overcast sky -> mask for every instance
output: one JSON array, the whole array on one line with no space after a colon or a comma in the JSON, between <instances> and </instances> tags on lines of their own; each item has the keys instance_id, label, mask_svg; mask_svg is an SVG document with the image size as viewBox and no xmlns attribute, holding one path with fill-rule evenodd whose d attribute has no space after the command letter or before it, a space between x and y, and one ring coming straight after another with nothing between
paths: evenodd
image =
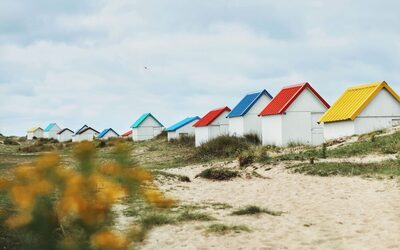
<instances>
[{"instance_id":1,"label":"overcast sky","mask_svg":"<svg viewBox=\"0 0 400 250\"><path fill-rule=\"evenodd\" d=\"M125 132L134 121L144 112L152 112L166 127L188 116L203 115L211 109L226 105L232 107L247 93L266 88L273 96L285 85L308 81L330 104L349 86L385 79L396 91L400 92L400 1L350 1L340 0L330 1L306 0L302 1L230 0L197 1L179 0L158 1L112 0L0 0L0 133L11 135L23 135L28 128L36 126L44 127L50 122L56 122L62 127L68 127L74 130L86 123L99 131L110 126L118 132Z\"/></svg>"}]
</instances>

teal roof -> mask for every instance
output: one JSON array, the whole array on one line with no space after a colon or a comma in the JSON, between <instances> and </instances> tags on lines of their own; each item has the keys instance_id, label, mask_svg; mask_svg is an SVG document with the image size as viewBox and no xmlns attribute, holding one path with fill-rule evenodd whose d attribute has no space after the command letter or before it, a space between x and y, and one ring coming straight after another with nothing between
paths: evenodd
<instances>
[{"instance_id":1,"label":"teal roof","mask_svg":"<svg viewBox=\"0 0 400 250\"><path fill-rule=\"evenodd\" d=\"M45 128L44 132L48 132L57 124L55 123L51 123Z\"/></svg>"},{"instance_id":2,"label":"teal roof","mask_svg":"<svg viewBox=\"0 0 400 250\"><path fill-rule=\"evenodd\" d=\"M146 113L142 115L131 127L132 128L138 128L146 119L150 117L154 119L162 128L164 126L150 113Z\"/></svg>"}]
</instances>

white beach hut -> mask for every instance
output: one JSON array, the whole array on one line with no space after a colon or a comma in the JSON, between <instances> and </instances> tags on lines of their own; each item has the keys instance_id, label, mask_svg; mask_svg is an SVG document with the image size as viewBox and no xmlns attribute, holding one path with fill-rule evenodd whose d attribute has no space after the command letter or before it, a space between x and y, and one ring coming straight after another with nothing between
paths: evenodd
<instances>
[{"instance_id":1,"label":"white beach hut","mask_svg":"<svg viewBox=\"0 0 400 250\"><path fill-rule=\"evenodd\" d=\"M193 136L195 133L195 129L193 126L199 119L200 121L200 117L196 116L194 117L189 117L177 123L166 129L168 137L168 140L177 139L183 136Z\"/></svg>"},{"instance_id":2,"label":"white beach hut","mask_svg":"<svg viewBox=\"0 0 400 250\"><path fill-rule=\"evenodd\" d=\"M35 127L30 129L27 131L27 140L33 140L35 138L43 138L43 129L39 127Z\"/></svg>"},{"instance_id":3,"label":"white beach hut","mask_svg":"<svg viewBox=\"0 0 400 250\"><path fill-rule=\"evenodd\" d=\"M111 128L106 128L108 129L104 129L97 137L97 139L103 140L107 140L111 138L118 138L119 136L120 135Z\"/></svg>"},{"instance_id":4,"label":"white beach hut","mask_svg":"<svg viewBox=\"0 0 400 250\"><path fill-rule=\"evenodd\" d=\"M68 128L65 128L63 129L57 133L57 140L60 142L64 142L72 140L72 136L74 135L74 132Z\"/></svg>"},{"instance_id":5,"label":"white beach hut","mask_svg":"<svg viewBox=\"0 0 400 250\"><path fill-rule=\"evenodd\" d=\"M384 81L352 87L347 89L332 106L322 117L320 121L324 126L324 136L326 140L347 136L362 134L389 127L400 125L400 96Z\"/></svg>"},{"instance_id":6,"label":"white beach hut","mask_svg":"<svg viewBox=\"0 0 400 250\"><path fill-rule=\"evenodd\" d=\"M72 140L73 142L88 141L92 141L98 136L99 132L96 130L86 125L85 125L80 129L73 135Z\"/></svg>"},{"instance_id":7,"label":"white beach hut","mask_svg":"<svg viewBox=\"0 0 400 250\"><path fill-rule=\"evenodd\" d=\"M149 140L155 137L161 133L163 129L163 125L150 113L145 113L131 126L132 132L132 139L135 141Z\"/></svg>"},{"instance_id":8,"label":"white beach hut","mask_svg":"<svg viewBox=\"0 0 400 250\"><path fill-rule=\"evenodd\" d=\"M43 137L49 139L57 139L58 135L57 135L61 130L61 128L55 123L50 123L44 130L44 132Z\"/></svg>"},{"instance_id":9,"label":"white beach hut","mask_svg":"<svg viewBox=\"0 0 400 250\"><path fill-rule=\"evenodd\" d=\"M314 90L308 82L302 84L292 85L284 88L276 95L260 114L262 118L262 141L263 145L287 146L289 144L300 144L317 145L323 143L323 128L318 122L321 117L329 107L329 104Z\"/></svg>"},{"instance_id":10,"label":"white beach hut","mask_svg":"<svg viewBox=\"0 0 400 250\"><path fill-rule=\"evenodd\" d=\"M228 115L229 125L229 134L236 136L242 136L246 134L257 134L261 140L262 133L261 124L261 119L258 115L266 106L271 100L272 96L264 89L264 90L257 92L247 94L232 110Z\"/></svg>"},{"instance_id":11,"label":"white beach hut","mask_svg":"<svg viewBox=\"0 0 400 250\"><path fill-rule=\"evenodd\" d=\"M193 126L195 127L195 143L196 147L208 141L221 135L225 135L229 134L229 122L227 116L231 110L228 106L212 110L208 113L201 119L196 122Z\"/></svg>"}]
</instances>

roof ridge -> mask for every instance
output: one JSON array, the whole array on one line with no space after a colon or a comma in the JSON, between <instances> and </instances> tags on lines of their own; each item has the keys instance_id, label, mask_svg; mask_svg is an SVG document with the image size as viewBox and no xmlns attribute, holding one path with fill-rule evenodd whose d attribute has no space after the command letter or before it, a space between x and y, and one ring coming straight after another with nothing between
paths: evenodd
<instances>
[{"instance_id":1,"label":"roof ridge","mask_svg":"<svg viewBox=\"0 0 400 250\"><path fill-rule=\"evenodd\" d=\"M300 83L289 85L288 85L282 88L282 89L286 89L299 87L304 86L308 84L309 86L309 83L307 82L302 82L304 83Z\"/></svg>"},{"instance_id":2,"label":"roof ridge","mask_svg":"<svg viewBox=\"0 0 400 250\"><path fill-rule=\"evenodd\" d=\"M366 88L377 87L381 85L382 84L387 83L384 81L377 81L379 82L375 82L367 84L363 84L355 86L350 87L346 90L356 90Z\"/></svg>"}]
</instances>

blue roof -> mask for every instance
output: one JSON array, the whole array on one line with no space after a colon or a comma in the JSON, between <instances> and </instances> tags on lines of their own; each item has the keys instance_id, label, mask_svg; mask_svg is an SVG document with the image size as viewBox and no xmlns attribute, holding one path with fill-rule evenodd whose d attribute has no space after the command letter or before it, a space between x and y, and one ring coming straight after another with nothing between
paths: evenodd
<instances>
[{"instance_id":1,"label":"blue roof","mask_svg":"<svg viewBox=\"0 0 400 250\"><path fill-rule=\"evenodd\" d=\"M265 95L272 99L273 98L265 89L262 91L248 94L238 103L228 115L227 117L229 118L236 117L244 116L259 99L261 96Z\"/></svg>"},{"instance_id":2,"label":"blue roof","mask_svg":"<svg viewBox=\"0 0 400 250\"><path fill-rule=\"evenodd\" d=\"M57 124L55 123L51 123L45 128L44 132L48 132Z\"/></svg>"},{"instance_id":3,"label":"blue roof","mask_svg":"<svg viewBox=\"0 0 400 250\"><path fill-rule=\"evenodd\" d=\"M108 129L104 129L97 137L97 138L101 138L105 135L110 131L114 132L118 137L119 135L119 134L115 132L112 128L106 128Z\"/></svg>"},{"instance_id":4,"label":"blue roof","mask_svg":"<svg viewBox=\"0 0 400 250\"><path fill-rule=\"evenodd\" d=\"M145 113L130 127L133 128L137 128L149 117L153 118L162 128L164 126L150 113Z\"/></svg>"},{"instance_id":5,"label":"blue roof","mask_svg":"<svg viewBox=\"0 0 400 250\"><path fill-rule=\"evenodd\" d=\"M194 116L196 117L190 117L186 118L183 120L173 125L166 129L167 132L170 132L175 131L180 128L196 120L200 120L200 117L198 116Z\"/></svg>"}]
</instances>

